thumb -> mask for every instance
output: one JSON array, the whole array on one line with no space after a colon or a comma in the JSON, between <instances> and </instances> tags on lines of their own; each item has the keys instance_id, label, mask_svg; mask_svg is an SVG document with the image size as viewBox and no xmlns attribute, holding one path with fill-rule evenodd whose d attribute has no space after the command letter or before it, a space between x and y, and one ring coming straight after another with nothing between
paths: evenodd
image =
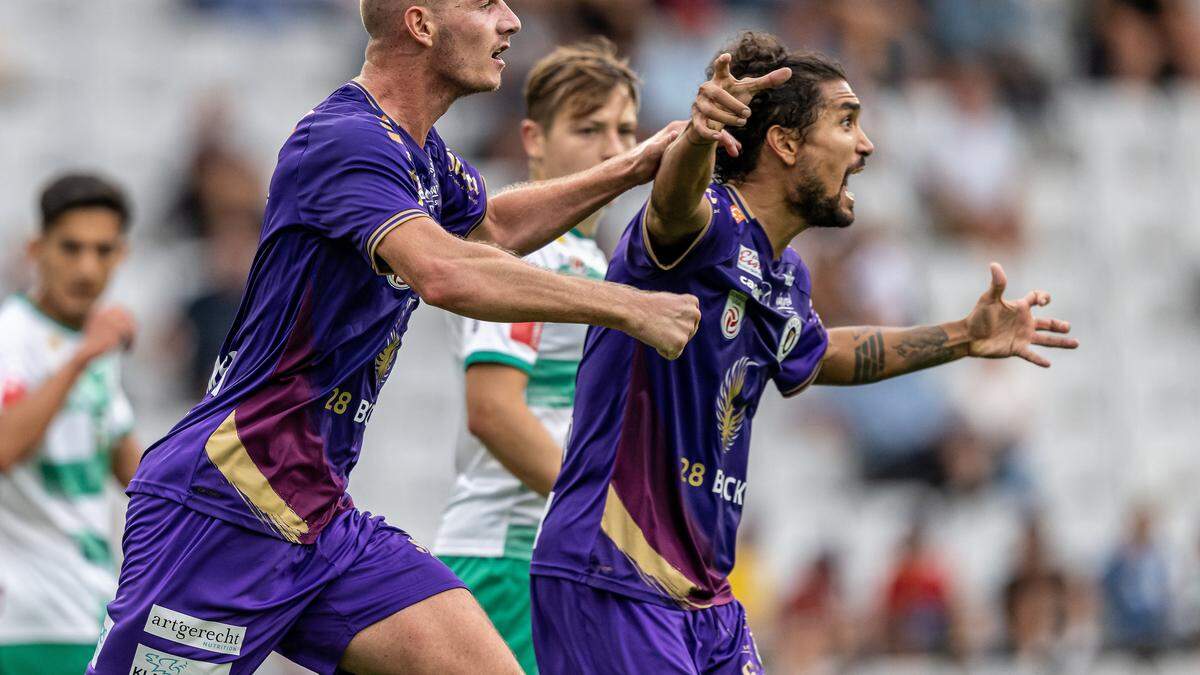
<instances>
[{"instance_id":1,"label":"thumb","mask_svg":"<svg viewBox=\"0 0 1200 675\"><path fill-rule=\"evenodd\" d=\"M776 88L787 82L792 77L792 70L787 67L782 67L762 76L758 77L741 80L739 83L740 88L750 94L754 94L760 91Z\"/></svg>"},{"instance_id":2,"label":"thumb","mask_svg":"<svg viewBox=\"0 0 1200 675\"><path fill-rule=\"evenodd\" d=\"M1007 279L1004 271L1000 264L996 262L990 263L991 279L991 286L989 290L989 294L994 300L998 301L1002 300L1003 294L1006 288L1007 283Z\"/></svg>"}]
</instances>

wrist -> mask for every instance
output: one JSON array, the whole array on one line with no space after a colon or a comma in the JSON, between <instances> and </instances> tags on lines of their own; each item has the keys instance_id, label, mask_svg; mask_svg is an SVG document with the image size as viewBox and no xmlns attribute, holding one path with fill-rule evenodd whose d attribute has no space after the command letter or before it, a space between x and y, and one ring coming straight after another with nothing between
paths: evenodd
<instances>
[{"instance_id":1,"label":"wrist","mask_svg":"<svg viewBox=\"0 0 1200 675\"><path fill-rule=\"evenodd\" d=\"M82 373L96 356L86 346L81 346L66 362L65 367L69 369L75 374Z\"/></svg>"},{"instance_id":2,"label":"wrist","mask_svg":"<svg viewBox=\"0 0 1200 675\"><path fill-rule=\"evenodd\" d=\"M970 336L967 319L961 319L960 320L944 323L941 327L947 335L947 340L944 347L952 349L956 356L969 356Z\"/></svg>"},{"instance_id":3,"label":"wrist","mask_svg":"<svg viewBox=\"0 0 1200 675\"><path fill-rule=\"evenodd\" d=\"M717 141L714 139L709 139L700 135L695 126L695 122L690 122L685 129L683 133L686 142L693 146L710 147L716 145Z\"/></svg>"}]
</instances>

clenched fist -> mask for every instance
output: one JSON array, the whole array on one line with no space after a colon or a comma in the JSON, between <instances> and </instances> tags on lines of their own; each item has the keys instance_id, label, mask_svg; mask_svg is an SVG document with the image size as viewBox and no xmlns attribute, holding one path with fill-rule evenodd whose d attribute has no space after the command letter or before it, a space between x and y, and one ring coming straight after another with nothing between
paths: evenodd
<instances>
[{"instance_id":1,"label":"clenched fist","mask_svg":"<svg viewBox=\"0 0 1200 675\"><path fill-rule=\"evenodd\" d=\"M696 331L701 317L698 300L695 296L656 292L639 291L630 307L632 315L627 332L632 336L655 349L660 355L669 360L677 359Z\"/></svg>"},{"instance_id":2,"label":"clenched fist","mask_svg":"<svg viewBox=\"0 0 1200 675\"><path fill-rule=\"evenodd\" d=\"M88 318L83 328L83 339L78 351L80 357L88 361L117 348L128 349L132 347L136 332L135 322L130 312L122 306L110 306L93 312Z\"/></svg>"}]
</instances>

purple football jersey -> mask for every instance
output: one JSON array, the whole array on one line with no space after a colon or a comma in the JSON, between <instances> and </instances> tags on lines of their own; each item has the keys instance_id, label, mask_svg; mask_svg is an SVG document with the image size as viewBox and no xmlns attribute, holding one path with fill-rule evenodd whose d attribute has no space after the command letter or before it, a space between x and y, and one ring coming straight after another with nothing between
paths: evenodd
<instances>
[{"instance_id":1,"label":"purple football jersey","mask_svg":"<svg viewBox=\"0 0 1200 675\"><path fill-rule=\"evenodd\" d=\"M726 577L734 565L736 534L747 492L746 475L752 420L761 396L771 380L785 396L801 392L815 377L827 346L827 334L811 304L811 281L805 265L790 247L775 261L769 239L733 187L713 183L706 194L714 213L707 228L677 263L661 266L645 240L644 209L626 230L615 251L607 278L648 290L690 293L699 298L702 318L696 335L678 360L670 361L619 331L595 327L590 330L578 376L573 425L564 460L534 551L532 573L574 580L634 598L697 610L733 600Z\"/></svg>"},{"instance_id":2,"label":"purple football jersey","mask_svg":"<svg viewBox=\"0 0 1200 675\"><path fill-rule=\"evenodd\" d=\"M387 116L366 90L352 82L343 86L302 119L281 150L272 181L260 240L238 315L225 340L205 397L162 439L148 449L128 491L156 495L222 519L299 543L312 543L325 525L353 503L345 491L348 476L359 455L364 430L419 297L375 255L383 236L417 216L429 216L454 235L465 236L483 219L487 204L482 177L453 154L432 129L423 147Z\"/></svg>"}]
</instances>

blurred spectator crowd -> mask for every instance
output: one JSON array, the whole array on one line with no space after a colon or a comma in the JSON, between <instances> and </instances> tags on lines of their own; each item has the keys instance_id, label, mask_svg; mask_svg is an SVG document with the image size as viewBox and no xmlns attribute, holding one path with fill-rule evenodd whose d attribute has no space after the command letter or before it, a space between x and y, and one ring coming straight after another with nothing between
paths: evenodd
<instances>
[{"instance_id":1,"label":"blurred spectator crowd","mask_svg":"<svg viewBox=\"0 0 1200 675\"><path fill-rule=\"evenodd\" d=\"M1015 362L970 362L866 387L818 391L761 410L750 483L761 487L748 512L735 586L778 673L835 672L880 655L932 655L956 664L999 655L1033 672L1087 672L1108 651L1145 662L1200 646L1200 502L1187 485L1200 474L1194 451L1200 393L1194 359L1180 360L1200 327L1200 46L1200 1L1182 0L511 0L525 27L512 46L502 91L462 101L438 127L450 144L484 170L493 189L523 178L521 81L533 62L556 44L599 33L615 40L644 78L643 131L684 116L708 61L737 28L760 28L841 59L865 105L864 126L880 150L855 182L860 221L847 231L805 233L795 244L814 273L814 302L827 325L905 324L955 318L985 289L987 260L1004 261L1014 294L1043 284L1056 294L1055 313L1073 320L1084 348L1045 373ZM52 167L100 165L129 183L138 204L134 256L122 287L150 332L132 372L135 403L159 412L159 432L199 396L238 302L253 253L274 153L296 118L355 71L364 41L354 27L355 0L119 0L122 16L141 16L161 52L197 53L155 68L152 58L88 59L141 35L94 8L77 19L95 43L75 56L76 74L35 54L25 33L49 30L53 2L18 0L0 9L0 118L35 135L1 131L0 184L0 240L11 245L25 235L33 188ZM360 469L354 488L416 533L436 519L438 499L398 501L386 478ZM74 147L38 118L74 103L74 91L96 98L102 118L88 133L113 139ZM405 482L424 471L447 484L451 464L448 437L441 446L406 448ZM16 253L5 253L0 283L11 290L29 281ZM600 242L611 242L636 204L618 204L608 214ZM147 107L168 121L121 119L130 107ZM449 386L423 380L421 395L456 396Z\"/></svg>"}]
</instances>

